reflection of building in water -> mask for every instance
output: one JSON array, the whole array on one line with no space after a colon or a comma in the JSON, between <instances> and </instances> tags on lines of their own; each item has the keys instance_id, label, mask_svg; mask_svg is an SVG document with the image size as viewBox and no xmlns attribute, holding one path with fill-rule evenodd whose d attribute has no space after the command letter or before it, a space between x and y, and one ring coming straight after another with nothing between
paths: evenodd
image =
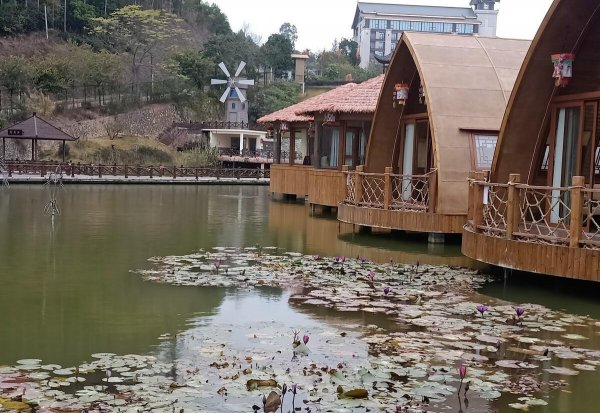
<instances>
[{"instance_id":1,"label":"reflection of building in water","mask_svg":"<svg viewBox=\"0 0 600 413\"><path fill-rule=\"evenodd\" d=\"M209 226L211 221L218 222L218 232L214 234L215 246L225 246L240 247L253 246L256 242L258 235L254 233L257 223L265 220L261 212L268 208L266 204L269 200L268 196L265 196L264 187L249 185L231 185L223 187L218 196L208 196L208 208Z\"/></svg>"},{"instance_id":2,"label":"reflection of building in water","mask_svg":"<svg viewBox=\"0 0 600 413\"><path fill-rule=\"evenodd\" d=\"M303 251L307 254L316 254L329 257L341 255L352 258L363 256L375 262L388 262L392 258L395 262L413 264L418 260L422 264L461 266L468 267L481 266L460 254L460 247L446 245L443 251L429 251L427 244L397 240L393 244L386 240L387 233L368 235L353 234L353 226L336 221L333 217L329 218L309 216L308 207L302 203L289 203L278 201L271 201L269 209L269 229L276 234L276 242L281 248L298 251ZM399 248L391 251L390 247Z\"/></svg>"}]
</instances>

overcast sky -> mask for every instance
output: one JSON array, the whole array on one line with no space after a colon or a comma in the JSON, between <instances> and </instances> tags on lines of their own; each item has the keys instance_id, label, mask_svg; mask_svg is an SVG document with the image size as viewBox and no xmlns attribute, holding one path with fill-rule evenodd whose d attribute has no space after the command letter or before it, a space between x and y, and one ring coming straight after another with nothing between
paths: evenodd
<instances>
[{"instance_id":1,"label":"overcast sky","mask_svg":"<svg viewBox=\"0 0 600 413\"><path fill-rule=\"evenodd\" d=\"M247 24L251 32L260 36L264 43L270 34L278 32L281 23L288 22L296 25L299 37L296 48L302 50L306 48L316 51L331 47L333 40L352 36L351 26L357 4L355 0L207 0L216 3L228 17L233 30L238 30ZM502 0L496 6L500 10L497 36L515 38L532 39L550 5L553 0ZM470 0L382 0L378 1L368 0L369 2L418 4L468 7Z\"/></svg>"}]
</instances>

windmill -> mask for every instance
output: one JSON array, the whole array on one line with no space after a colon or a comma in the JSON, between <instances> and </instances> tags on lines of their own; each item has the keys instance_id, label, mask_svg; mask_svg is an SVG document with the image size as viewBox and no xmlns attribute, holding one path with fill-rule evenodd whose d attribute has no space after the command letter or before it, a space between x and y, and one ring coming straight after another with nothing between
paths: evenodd
<instances>
[{"instance_id":1,"label":"windmill","mask_svg":"<svg viewBox=\"0 0 600 413\"><path fill-rule=\"evenodd\" d=\"M246 65L245 61L241 61L236 71L234 76L232 77L225 64L222 62L218 65L221 69L227 78L226 80L220 79L211 79L211 85L218 85L227 84L227 88L219 100L224 104L233 88L236 92L237 96L243 104L246 100L238 85L253 86L255 81L251 79L239 79L240 74Z\"/></svg>"}]
</instances>

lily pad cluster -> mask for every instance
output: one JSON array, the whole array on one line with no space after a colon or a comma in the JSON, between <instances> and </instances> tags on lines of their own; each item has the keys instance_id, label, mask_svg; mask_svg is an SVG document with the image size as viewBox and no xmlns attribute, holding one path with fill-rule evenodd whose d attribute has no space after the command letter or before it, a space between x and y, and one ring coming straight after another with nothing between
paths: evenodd
<instances>
[{"instance_id":1,"label":"lily pad cluster","mask_svg":"<svg viewBox=\"0 0 600 413\"><path fill-rule=\"evenodd\" d=\"M94 355L95 361L71 369L44 365L38 360L21 360L16 367L0 369L0 386L7 401L48 408L124 411L253 411L375 411L427 412L470 408L474 411L488 411L495 407L532 410L547 403L547 393L567 385L568 376L587 373L600 365L600 350L582 347L600 329L600 324L589 317L571 315L535 304L502 302L476 293L488 278L471 270L438 266L369 263L365 258L328 258L281 252L273 248L217 248L184 256L152 257L150 269L134 271L148 281L186 286L250 289L275 286L291 291L290 304L305 312L317 306L344 312L378 315L389 321L385 327L370 325L337 326L329 324L307 331L294 330L300 326L262 322L251 325L197 326L178 335L175 361L150 356ZM174 352L164 340L164 353Z\"/></svg>"}]
</instances>

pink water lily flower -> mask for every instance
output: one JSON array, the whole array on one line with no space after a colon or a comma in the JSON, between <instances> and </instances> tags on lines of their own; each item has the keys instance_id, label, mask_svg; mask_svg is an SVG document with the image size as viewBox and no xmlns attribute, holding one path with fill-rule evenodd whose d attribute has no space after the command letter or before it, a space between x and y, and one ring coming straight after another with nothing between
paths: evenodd
<instances>
[{"instance_id":1,"label":"pink water lily flower","mask_svg":"<svg viewBox=\"0 0 600 413\"><path fill-rule=\"evenodd\" d=\"M304 335L303 337L303 341L305 345L309 342L309 337L308 335Z\"/></svg>"},{"instance_id":2,"label":"pink water lily flower","mask_svg":"<svg viewBox=\"0 0 600 413\"><path fill-rule=\"evenodd\" d=\"M391 289L389 287L385 287L384 290L384 294L387 295L390 293Z\"/></svg>"}]
</instances>

